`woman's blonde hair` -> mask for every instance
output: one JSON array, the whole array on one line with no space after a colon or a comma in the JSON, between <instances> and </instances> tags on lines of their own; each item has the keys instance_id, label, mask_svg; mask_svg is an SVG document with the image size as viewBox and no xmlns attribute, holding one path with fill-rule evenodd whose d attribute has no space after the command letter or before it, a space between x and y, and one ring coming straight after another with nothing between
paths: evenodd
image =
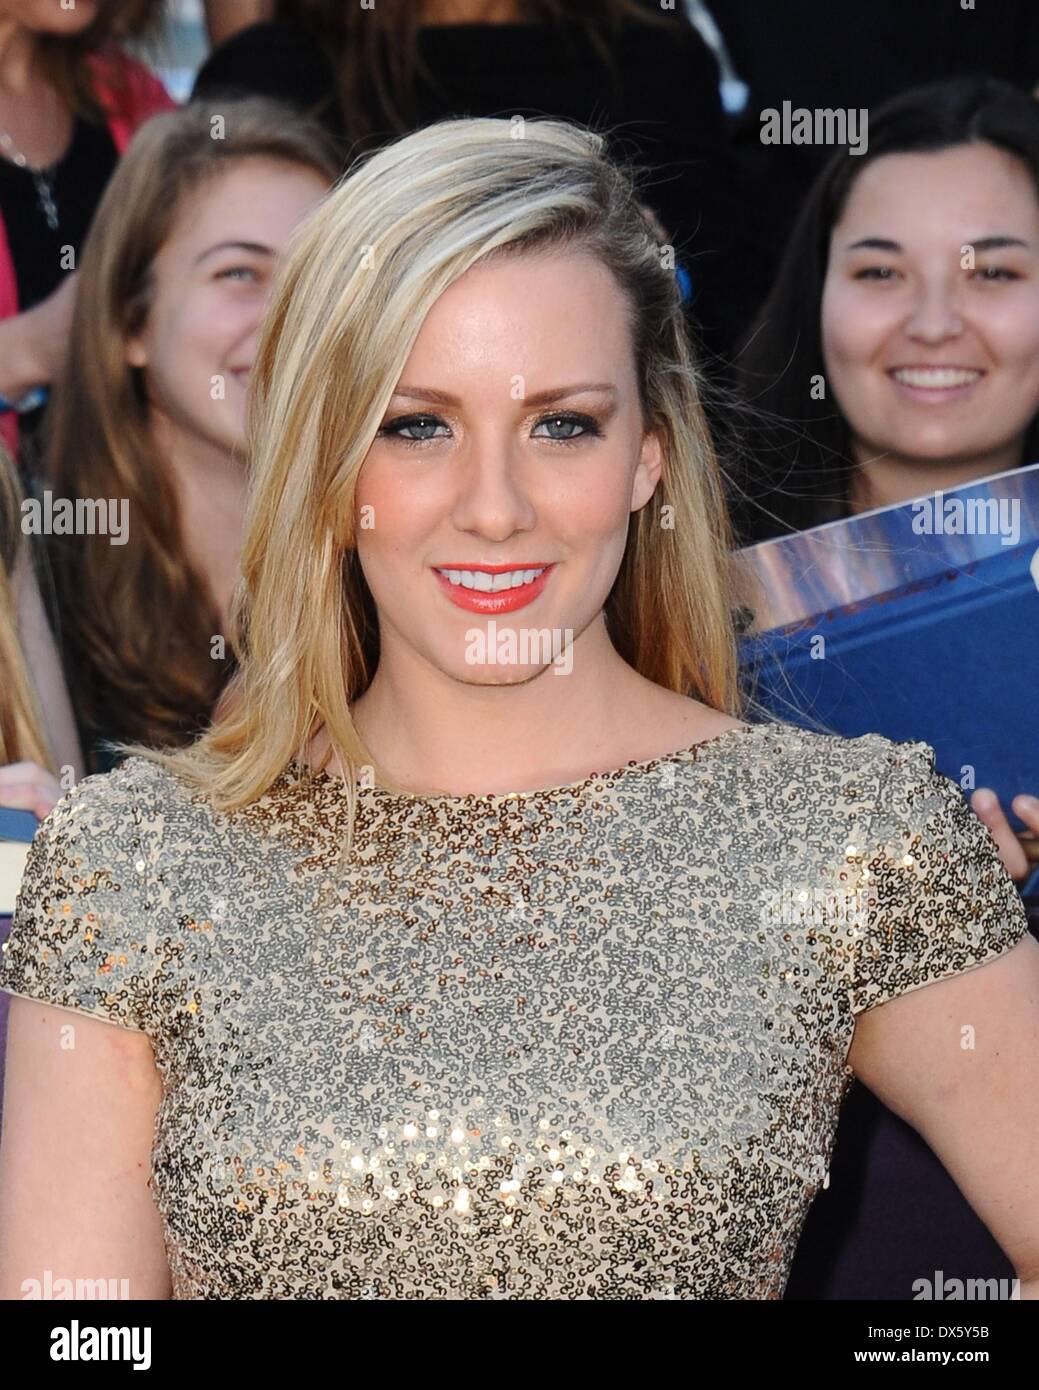
<instances>
[{"instance_id":1,"label":"woman's blonde hair","mask_svg":"<svg viewBox=\"0 0 1039 1390\"><path fill-rule=\"evenodd\" d=\"M132 528L128 545L112 546L105 535L74 535L51 538L64 646L76 676L78 716L91 737L110 732L109 720L124 738L169 746L190 742L205 724L234 666L211 658L212 638L221 628L212 597L188 560L173 474L156 446L145 370L127 362L126 341L146 327L156 291L155 262L181 217L190 215L191 200L244 161L256 159L313 170L331 186L342 171L321 128L281 103L261 96L218 102L199 100L152 118L137 133L105 189L80 261L76 302L65 363L55 384L42 433L43 472L58 496L73 499L125 498Z\"/></svg>"},{"instance_id":2,"label":"woman's blonde hair","mask_svg":"<svg viewBox=\"0 0 1039 1390\"><path fill-rule=\"evenodd\" d=\"M632 519L619 573L604 607L608 630L619 653L645 678L730 713L738 708L735 641L726 565L730 536L721 482L705 420L669 248L658 243L640 209L632 176L604 155L604 137L564 121L465 118L434 123L365 158L295 234L276 277L251 378L249 422L252 480L236 612L238 670L212 726L189 747L165 754L129 744L123 751L153 758L207 793L215 809L232 810L263 795L322 727L345 772L350 828L354 823L357 769L373 764L352 723L349 704L366 690L378 663L378 619L354 549L355 482L425 317L446 289L484 257L560 248L587 251L611 271L630 303L634 351L645 423L661 432L667 462L655 496ZM382 785L401 789L376 766Z\"/></svg>"},{"instance_id":3,"label":"woman's blonde hair","mask_svg":"<svg viewBox=\"0 0 1039 1390\"><path fill-rule=\"evenodd\" d=\"M0 442L0 766L19 761L32 761L56 773L56 764L46 736L40 708L22 648L18 617L16 574L19 562L25 558L25 540L21 527L22 513L21 509L22 493L14 463L7 449Z\"/></svg>"}]
</instances>

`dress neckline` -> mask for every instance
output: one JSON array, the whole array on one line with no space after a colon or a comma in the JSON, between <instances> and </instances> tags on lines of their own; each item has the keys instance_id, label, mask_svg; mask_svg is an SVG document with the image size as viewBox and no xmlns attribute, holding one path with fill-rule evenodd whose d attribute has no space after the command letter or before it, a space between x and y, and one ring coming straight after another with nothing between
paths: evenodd
<instances>
[{"instance_id":1,"label":"dress neckline","mask_svg":"<svg viewBox=\"0 0 1039 1390\"><path fill-rule=\"evenodd\" d=\"M734 740L739 740L779 727L775 720L753 724L743 723L679 749L642 760L630 760L622 766L593 773L577 781L552 787L483 794L408 793L392 791L377 784L362 794L407 804L435 804L452 806L497 805L508 803L581 796L590 788L602 789L633 773L648 774L667 764L701 760L704 751L714 751ZM342 778L326 769L308 771L298 758L293 757L286 770L316 786L324 786L339 797L345 793L346 784Z\"/></svg>"}]
</instances>

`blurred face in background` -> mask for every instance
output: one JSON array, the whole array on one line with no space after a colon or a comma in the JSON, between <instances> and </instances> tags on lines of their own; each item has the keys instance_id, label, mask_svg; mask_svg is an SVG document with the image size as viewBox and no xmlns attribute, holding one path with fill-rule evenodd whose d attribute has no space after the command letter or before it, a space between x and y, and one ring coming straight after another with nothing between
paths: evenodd
<instances>
[{"instance_id":1,"label":"blurred face in background","mask_svg":"<svg viewBox=\"0 0 1039 1390\"><path fill-rule=\"evenodd\" d=\"M179 211L172 233L152 265L153 293L145 331L127 342L127 361L144 369L154 425L161 440L194 450L239 451L244 448L246 390L274 270L290 234L327 192L327 181L310 167L257 157L240 160L196 190Z\"/></svg>"},{"instance_id":2,"label":"blurred face in background","mask_svg":"<svg viewBox=\"0 0 1039 1390\"><path fill-rule=\"evenodd\" d=\"M96 17L100 8L100 0L75 0L74 7L64 8L60 0L0 0L0 22L13 21L23 28L37 34L72 35L82 32Z\"/></svg>"},{"instance_id":3,"label":"blurred face in background","mask_svg":"<svg viewBox=\"0 0 1039 1390\"><path fill-rule=\"evenodd\" d=\"M845 208L833 229L822 306L822 340L828 390L849 425L855 461L865 465L881 456L922 471L920 492L931 489L926 474L949 464L979 478L1020 465L1025 432L1039 410L1039 199L1032 173L1023 163L989 144L976 143L937 152L886 155L867 165L852 187Z\"/></svg>"}]
</instances>

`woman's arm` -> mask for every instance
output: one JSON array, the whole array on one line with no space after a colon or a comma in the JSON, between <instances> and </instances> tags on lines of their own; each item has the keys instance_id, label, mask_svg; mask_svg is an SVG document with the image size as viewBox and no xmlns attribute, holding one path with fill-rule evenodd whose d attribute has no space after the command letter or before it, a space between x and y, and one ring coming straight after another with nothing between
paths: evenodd
<instances>
[{"instance_id":1,"label":"woman's arm","mask_svg":"<svg viewBox=\"0 0 1039 1390\"><path fill-rule=\"evenodd\" d=\"M1039 943L1027 935L1005 954L978 967L919 988L859 1014L848 1061L857 1075L888 1107L914 1127L930 1145L1017 1270L1023 1298L1039 1298Z\"/></svg>"},{"instance_id":2,"label":"woman's arm","mask_svg":"<svg viewBox=\"0 0 1039 1390\"><path fill-rule=\"evenodd\" d=\"M34 386L42 384L36 349L35 324L31 310L0 320L0 394L15 402Z\"/></svg>"},{"instance_id":3,"label":"woman's arm","mask_svg":"<svg viewBox=\"0 0 1039 1390\"><path fill-rule=\"evenodd\" d=\"M127 1279L130 1299L168 1299L171 1287L160 1218L147 1184L155 1119L162 1086L148 1036L83 1014L12 996L10 1003L2 1140L0 1147L0 1299L23 1299L25 1280L62 1279Z\"/></svg>"},{"instance_id":4,"label":"woman's arm","mask_svg":"<svg viewBox=\"0 0 1039 1390\"><path fill-rule=\"evenodd\" d=\"M66 351L78 284L76 272L68 272L60 284L48 297L29 309L0 321L0 394L14 401L33 387L50 384L60 371Z\"/></svg>"}]
</instances>

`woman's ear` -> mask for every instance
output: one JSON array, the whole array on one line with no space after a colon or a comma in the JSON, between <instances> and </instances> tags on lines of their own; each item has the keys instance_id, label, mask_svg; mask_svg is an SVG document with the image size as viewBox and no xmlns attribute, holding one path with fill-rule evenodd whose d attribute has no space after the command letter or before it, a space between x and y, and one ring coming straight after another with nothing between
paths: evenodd
<instances>
[{"instance_id":1,"label":"woman's ear","mask_svg":"<svg viewBox=\"0 0 1039 1390\"><path fill-rule=\"evenodd\" d=\"M147 344L143 335L139 334L126 339L124 352L125 360L131 365L142 368L147 366L149 361Z\"/></svg>"},{"instance_id":2,"label":"woman's ear","mask_svg":"<svg viewBox=\"0 0 1039 1390\"><path fill-rule=\"evenodd\" d=\"M631 511L640 510L650 499L655 491L663 471L664 459L663 443L657 430L649 430L644 437L633 481Z\"/></svg>"}]
</instances>

